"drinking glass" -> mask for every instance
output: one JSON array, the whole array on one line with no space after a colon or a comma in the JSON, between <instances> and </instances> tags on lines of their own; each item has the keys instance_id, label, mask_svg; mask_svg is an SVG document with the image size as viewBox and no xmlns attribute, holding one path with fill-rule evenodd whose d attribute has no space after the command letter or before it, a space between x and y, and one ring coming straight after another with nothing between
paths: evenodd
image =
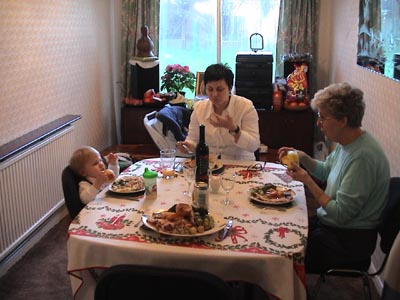
<instances>
[{"instance_id":1,"label":"drinking glass","mask_svg":"<svg viewBox=\"0 0 400 300\"><path fill-rule=\"evenodd\" d=\"M226 193L226 197L223 201L224 206L225 205L229 205L234 203L233 202L230 198L229 200L229 194L232 189L233 189L236 179L236 173L232 171L225 171L221 176L221 185L224 190Z\"/></svg>"},{"instance_id":2,"label":"drinking glass","mask_svg":"<svg viewBox=\"0 0 400 300\"><path fill-rule=\"evenodd\" d=\"M161 149L160 152L161 168L161 172L163 176L163 178L168 179L173 178L175 174L174 166L175 164L176 153L176 149Z\"/></svg>"},{"instance_id":3,"label":"drinking glass","mask_svg":"<svg viewBox=\"0 0 400 300\"><path fill-rule=\"evenodd\" d=\"M210 187L213 194L214 193L217 194L221 185L221 175L219 174L211 174L209 178Z\"/></svg>"},{"instance_id":4,"label":"drinking glass","mask_svg":"<svg viewBox=\"0 0 400 300\"><path fill-rule=\"evenodd\" d=\"M188 186L187 189L182 193L186 196L191 197L190 190L192 183L195 179L196 168L194 167L192 167L188 164L183 164L183 171L184 177L186 181Z\"/></svg>"},{"instance_id":5,"label":"drinking glass","mask_svg":"<svg viewBox=\"0 0 400 300\"><path fill-rule=\"evenodd\" d=\"M214 152L209 152L209 177L213 176L212 175L212 172L217 162L218 158L218 153Z\"/></svg>"}]
</instances>

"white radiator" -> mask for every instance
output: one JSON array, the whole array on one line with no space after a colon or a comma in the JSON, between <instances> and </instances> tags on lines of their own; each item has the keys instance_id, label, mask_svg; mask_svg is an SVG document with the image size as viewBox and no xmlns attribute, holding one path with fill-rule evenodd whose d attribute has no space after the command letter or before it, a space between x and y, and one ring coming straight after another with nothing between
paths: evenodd
<instances>
[{"instance_id":1,"label":"white radiator","mask_svg":"<svg viewBox=\"0 0 400 300\"><path fill-rule=\"evenodd\" d=\"M46 221L64 202L61 181L61 174L68 161L69 157L73 151L74 144L73 135L73 126L69 126L31 147L22 153L4 162L0 166L0 262Z\"/></svg>"}]
</instances>

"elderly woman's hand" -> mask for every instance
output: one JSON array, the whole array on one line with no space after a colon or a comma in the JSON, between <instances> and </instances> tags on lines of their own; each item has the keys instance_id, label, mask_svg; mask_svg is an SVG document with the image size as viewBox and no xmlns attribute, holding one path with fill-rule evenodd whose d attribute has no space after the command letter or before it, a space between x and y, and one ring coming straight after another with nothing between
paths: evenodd
<instances>
[{"instance_id":1,"label":"elderly woman's hand","mask_svg":"<svg viewBox=\"0 0 400 300\"><path fill-rule=\"evenodd\" d=\"M285 172L295 180L302 182L305 184L307 184L309 180L313 180L307 171L299 166L299 165L293 163L290 168L290 169L288 168Z\"/></svg>"}]
</instances>

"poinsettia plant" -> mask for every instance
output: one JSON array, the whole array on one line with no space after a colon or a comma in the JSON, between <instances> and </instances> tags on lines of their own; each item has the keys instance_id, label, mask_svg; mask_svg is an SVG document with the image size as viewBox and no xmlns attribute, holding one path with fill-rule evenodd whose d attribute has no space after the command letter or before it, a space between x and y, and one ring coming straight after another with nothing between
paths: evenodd
<instances>
[{"instance_id":1,"label":"poinsettia plant","mask_svg":"<svg viewBox=\"0 0 400 300\"><path fill-rule=\"evenodd\" d=\"M172 64L167 66L163 75L161 78L162 83L161 90L165 89L169 92L181 92L185 88L186 88L193 92L195 88L195 76L193 72L191 72L188 66L182 66L179 64Z\"/></svg>"}]
</instances>

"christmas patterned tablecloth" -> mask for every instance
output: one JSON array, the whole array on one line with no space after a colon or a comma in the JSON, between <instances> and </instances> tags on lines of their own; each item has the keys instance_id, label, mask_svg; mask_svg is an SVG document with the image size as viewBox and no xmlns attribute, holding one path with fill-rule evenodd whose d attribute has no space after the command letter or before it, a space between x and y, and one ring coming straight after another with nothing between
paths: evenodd
<instances>
[{"instance_id":1,"label":"christmas patterned tablecloth","mask_svg":"<svg viewBox=\"0 0 400 300\"><path fill-rule=\"evenodd\" d=\"M166 236L148 229L141 222L142 215L162 209L168 209L178 203L191 203L191 198L182 193L188 186L182 174L178 172L173 179L157 178L158 191L156 199L148 200L145 194L139 197L112 195L105 188L93 202L89 203L71 223L68 232L68 269L75 299L92 299L96 282L92 272L117 264L126 263L177 267L202 270L216 274L225 280L243 280L257 284L270 294L282 299L306 299L304 261L308 224L306 202L303 183L291 180L282 165L270 163L259 163L253 168L248 168L256 162L244 161L223 161L225 170L234 170L238 176L230 197L234 203L228 206L223 204L225 194L221 187L218 193L209 192L210 214L223 221L233 220L233 225L227 237L221 241L218 233L192 238L184 238L177 236ZM293 202L283 205L264 205L250 200L248 189L266 183L271 183L291 188L296 194ZM159 171L159 159L148 159L137 162L123 173L141 176L146 168Z\"/></svg>"}]
</instances>

